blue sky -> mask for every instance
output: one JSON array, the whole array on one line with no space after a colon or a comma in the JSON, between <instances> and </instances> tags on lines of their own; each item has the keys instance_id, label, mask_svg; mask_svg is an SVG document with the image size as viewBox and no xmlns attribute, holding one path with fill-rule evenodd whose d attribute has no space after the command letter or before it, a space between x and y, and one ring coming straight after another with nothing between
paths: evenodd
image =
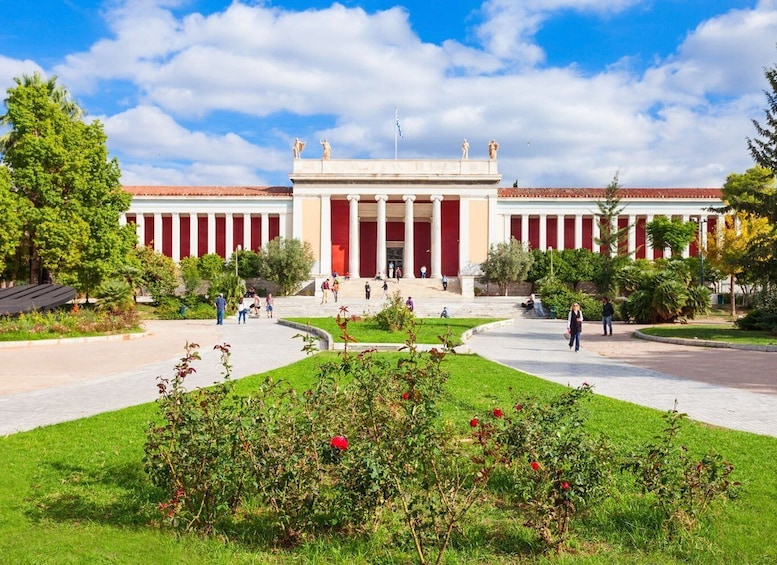
<instances>
[{"instance_id":1,"label":"blue sky","mask_svg":"<svg viewBox=\"0 0 777 565\"><path fill-rule=\"evenodd\" d=\"M755 133L750 119L762 119L765 106L763 69L777 62L777 0L486 0L481 3L437 0L309 2L241 0L44 0L13 2L0 0L0 88L10 88L15 76L37 72L57 76L92 118L104 122L110 151L121 162L124 184L219 185L287 185L292 162L291 143L296 136L309 142L302 158L321 158L320 139L330 140L333 158L390 158L394 156L394 107L398 109L404 137L399 140L399 158L459 158L462 138L469 139L471 159L487 158L486 142L493 138L500 143L499 164L504 186L561 187L606 186L617 171L623 187L722 186L727 174L753 166L744 141Z\"/></svg>"}]
</instances>

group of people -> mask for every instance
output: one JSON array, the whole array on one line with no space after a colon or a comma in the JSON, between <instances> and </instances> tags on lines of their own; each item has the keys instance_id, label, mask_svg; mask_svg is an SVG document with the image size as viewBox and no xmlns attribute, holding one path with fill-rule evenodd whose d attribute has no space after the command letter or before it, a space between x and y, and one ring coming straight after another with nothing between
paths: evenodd
<instances>
[{"instance_id":1,"label":"group of people","mask_svg":"<svg viewBox=\"0 0 777 565\"><path fill-rule=\"evenodd\" d=\"M567 320L567 334L569 337L569 344L570 351L574 346L574 351L578 353L580 346L580 338L582 331L582 327L584 318L579 303L575 302L570 309ZM612 321L614 314L614 307L607 296L602 299L603 306L602 313L603 336L613 335Z\"/></svg>"},{"instance_id":2,"label":"group of people","mask_svg":"<svg viewBox=\"0 0 777 565\"><path fill-rule=\"evenodd\" d=\"M325 279L321 284L322 296L321 304L328 303L329 294L331 290L331 292L335 303L337 303L339 294L340 286L340 282L338 277L336 273L332 276L332 283L329 278Z\"/></svg>"},{"instance_id":3,"label":"group of people","mask_svg":"<svg viewBox=\"0 0 777 565\"><path fill-rule=\"evenodd\" d=\"M239 299L237 307L238 319L238 324L242 323L246 324L249 313L252 312L255 317L261 317L261 298L252 287ZM214 305L216 309L217 325L223 325L225 315L227 306L227 301L224 297L223 293L219 293L214 301ZM274 300L272 294L269 292L265 299L265 310L268 318L273 318Z\"/></svg>"}]
</instances>

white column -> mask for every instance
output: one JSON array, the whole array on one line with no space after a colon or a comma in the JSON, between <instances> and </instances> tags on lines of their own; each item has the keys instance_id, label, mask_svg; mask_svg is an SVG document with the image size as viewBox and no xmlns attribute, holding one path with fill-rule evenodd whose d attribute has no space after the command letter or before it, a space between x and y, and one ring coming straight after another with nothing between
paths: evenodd
<instances>
[{"instance_id":1,"label":"white column","mask_svg":"<svg viewBox=\"0 0 777 565\"><path fill-rule=\"evenodd\" d=\"M243 213L243 227L242 242L242 246L244 250L252 250L251 239L251 217L250 213Z\"/></svg>"},{"instance_id":2,"label":"white column","mask_svg":"<svg viewBox=\"0 0 777 565\"><path fill-rule=\"evenodd\" d=\"M574 218L574 243L575 249L581 249L583 240L583 218L581 214L576 214Z\"/></svg>"},{"instance_id":3,"label":"white column","mask_svg":"<svg viewBox=\"0 0 777 565\"><path fill-rule=\"evenodd\" d=\"M414 273L415 269L414 264L414 201L416 197L413 195L404 195L403 199L405 203L404 218L404 233L403 270L403 278L411 279L415 277Z\"/></svg>"},{"instance_id":4,"label":"white column","mask_svg":"<svg viewBox=\"0 0 777 565\"><path fill-rule=\"evenodd\" d=\"M207 215L207 253L212 254L216 253L216 217L214 212L209 212Z\"/></svg>"},{"instance_id":5,"label":"white column","mask_svg":"<svg viewBox=\"0 0 777 565\"><path fill-rule=\"evenodd\" d=\"M654 249L649 240L647 226L653 221L654 217L653 215L646 215L645 222L645 239L646 253L645 255L646 259L653 260L655 259L655 254Z\"/></svg>"},{"instance_id":6,"label":"white column","mask_svg":"<svg viewBox=\"0 0 777 565\"><path fill-rule=\"evenodd\" d=\"M521 214L521 241L526 249L529 245L529 214Z\"/></svg>"},{"instance_id":7,"label":"white column","mask_svg":"<svg viewBox=\"0 0 777 565\"><path fill-rule=\"evenodd\" d=\"M557 234L556 249L560 251L565 249L565 215L557 215Z\"/></svg>"},{"instance_id":8,"label":"white column","mask_svg":"<svg viewBox=\"0 0 777 565\"><path fill-rule=\"evenodd\" d=\"M596 241L600 236L599 217L594 214L592 217L592 251L600 254L601 247Z\"/></svg>"},{"instance_id":9,"label":"white column","mask_svg":"<svg viewBox=\"0 0 777 565\"><path fill-rule=\"evenodd\" d=\"M284 213L279 213L279 236L285 239L289 238L287 231L288 227L287 226L287 215Z\"/></svg>"},{"instance_id":10,"label":"white column","mask_svg":"<svg viewBox=\"0 0 777 565\"><path fill-rule=\"evenodd\" d=\"M636 250L636 218L632 215L628 215L627 218L628 226L627 249L629 256L633 256Z\"/></svg>"},{"instance_id":11,"label":"white column","mask_svg":"<svg viewBox=\"0 0 777 565\"><path fill-rule=\"evenodd\" d=\"M261 239L260 246L265 247L269 241L269 213L261 213Z\"/></svg>"},{"instance_id":12,"label":"white column","mask_svg":"<svg viewBox=\"0 0 777 565\"><path fill-rule=\"evenodd\" d=\"M140 214L136 214L136 223L135 227L139 246L145 246L145 219L143 213L138 213Z\"/></svg>"},{"instance_id":13,"label":"white column","mask_svg":"<svg viewBox=\"0 0 777 565\"><path fill-rule=\"evenodd\" d=\"M430 198L432 202L431 244L431 278L441 278L442 274L441 255L442 248L441 233L441 202L443 199L443 195L432 195Z\"/></svg>"},{"instance_id":14,"label":"white column","mask_svg":"<svg viewBox=\"0 0 777 565\"><path fill-rule=\"evenodd\" d=\"M547 250L547 214L539 214L539 249L544 251Z\"/></svg>"},{"instance_id":15,"label":"white column","mask_svg":"<svg viewBox=\"0 0 777 565\"><path fill-rule=\"evenodd\" d=\"M119 225L120 227L124 227L127 223L127 218L126 213L121 213L119 216Z\"/></svg>"},{"instance_id":16,"label":"white column","mask_svg":"<svg viewBox=\"0 0 777 565\"><path fill-rule=\"evenodd\" d=\"M359 217L358 204L361 197L357 194L351 194L346 196L349 202L349 262L348 273L351 278L360 278L360 246Z\"/></svg>"},{"instance_id":17,"label":"white column","mask_svg":"<svg viewBox=\"0 0 777 565\"><path fill-rule=\"evenodd\" d=\"M383 194L374 196L377 203L377 231L376 254L376 273L382 276L386 276L386 259L387 255L386 246L386 204L388 196Z\"/></svg>"},{"instance_id":18,"label":"white column","mask_svg":"<svg viewBox=\"0 0 777 565\"><path fill-rule=\"evenodd\" d=\"M158 252L162 252L163 236L163 228L162 213L155 213L153 220L154 229L153 244L154 250Z\"/></svg>"},{"instance_id":19,"label":"white column","mask_svg":"<svg viewBox=\"0 0 777 565\"><path fill-rule=\"evenodd\" d=\"M687 259L690 255L690 246L688 245L683 249L682 253L682 257ZM682 215L682 219L683 223L688 223L690 220L690 216L688 215ZM699 224L701 223L701 219L700 217Z\"/></svg>"},{"instance_id":20,"label":"white column","mask_svg":"<svg viewBox=\"0 0 777 565\"><path fill-rule=\"evenodd\" d=\"M509 214L503 215L504 223L503 238L504 242L509 243L511 238L511 220L512 216Z\"/></svg>"},{"instance_id":21,"label":"white column","mask_svg":"<svg viewBox=\"0 0 777 565\"><path fill-rule=\"evenodd\" d=\"M190 256L194 257L198 257L199 252L198 247L199 247L198 242L198 216L196 213L192 213L189 215L190 221Z\"/></svg>"},{"instance_id":22,"label":"white column","mask_svg":"<svg viewBox=\"0 0 777 565\"><path fill-rule=\"evenodd\" d=\"M234 218L232 213L225 213L225 255L227 259L231 258L236 247L234 241Z\"/></svg>"},{"instance_id":23,"label":"white column","mask_svg":"<svg viewBox=\"0 0 777 565\"><path fill-rule=\"evenodd\" d=\"M320 242L321 274L332 274L332 256L331 233L331 197L328 195L320 195L321 207L321 219Z\"/></svg>"},{"instance_id":24,"label":"white column","mask_svg":"<svg viewBox=\"0 0 777 565\"><path fill-rule=\"evenodd\" d=\"M172 213L172 259L177 262L181 260L180 237L180 213Z\"/></svg>"}]
</instances>

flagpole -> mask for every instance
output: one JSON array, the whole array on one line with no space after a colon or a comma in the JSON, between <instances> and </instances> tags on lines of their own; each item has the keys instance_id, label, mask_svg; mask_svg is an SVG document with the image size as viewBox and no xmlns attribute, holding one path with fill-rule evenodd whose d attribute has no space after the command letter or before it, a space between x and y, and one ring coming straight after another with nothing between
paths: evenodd
<instances>
[{"instance_id":1,"label":"flagpole","mask_svg":"<svg viewBox=\"0 0 777 565\"><path fill-rule=\"evenodd\" d=\"M398 121L398 109L399 108L395 107L395 121L394 128L393 128L395 133L394 137L395 159L396 160L397 160L398 150L398 134L399 128L397 127Z\"/></svg>"}]
</instances>

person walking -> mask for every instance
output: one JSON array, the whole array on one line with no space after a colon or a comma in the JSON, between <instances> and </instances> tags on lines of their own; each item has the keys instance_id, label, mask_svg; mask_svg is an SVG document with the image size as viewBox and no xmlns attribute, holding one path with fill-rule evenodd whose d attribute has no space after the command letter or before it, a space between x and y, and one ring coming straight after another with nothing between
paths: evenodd
<instances>
[{"instance_id":1,"label":"person walking","mask_svg":"<svg viewBox=\"0 0 777 565\"><path fill-rule=\"evenodd\" d=\"M384 280L382 288L383 292L383 299L388 298L388 285L387 280Z\"/></svg>"},{"instance_id":2,"label":"person walking","mask_svg":"<svg viewBox=\"0 0 777 565\"><path fill-rule=\"evenodd\" d=\"M370 298L371 293L371 289L369 281L366 281L365 284L365 296L368 301Z\"/></svg>"},{"instance_id":3,"label":"person walking","mask_svg":"<svg viewBox=\"0 0 777 565\"><path fill-rule=\"evenodd\" d=\"M608 326L609 328L609 335L612 336L612 322L614 314L614 308L608 297L605 296L602 300L603 304L603 308L602 319L604 336L608 335Z\"/></svg>"},{"instance_id":4,"label":"person walking","mask_svg":"<svg viewBox=\"0 0 777 565\"><path fill-rule=\"evenodd\" d=\"M322 297L321 304L329 303L328 302L328 298L330 287L329 279L328 278L322 282L321 287L322 293Z\"/></svg>"},{"instance_id":5,"label":"person walking","mask_svg":"<svg viewBox=\"0 0 777 565\"><path fill-rule=\"evenodd\" d=\"M443 289L445 291L447 291L448 284L448 280L446 276L444 275L443 275L441 280Z\"/></svg>"},{"instance_id":6,"label":"person walking","mask_svg":"<svg viewBox=\"0 0 777 565\"><path fill-rule=\"evenodd\" d=\"M427 268L424 264L420 269L421 278L424 279L426 278L427 272Z\"/></svg>"},{"instance_id":7,"label":"person walking","mask_svg":"<svg viewBox=\"0 0 777 565\"><path fill-rule=\"evenodd\" d=\"M335 303L339 302L338 301L338 295L340 286L339 279L335 278L332 285L332 292L334 299Z\"/></svg>"},{"instance_id":8,"label":"person walking","mask_svg":"<svg viewBox=\"0 0 777 565\"><path fill-rule=\"evenodd\" d=\"M223 325L224 318L227 302L224 297L222 292L220 293L213 303L216 308L217 318L217 325Z\"/></svg>"},{"instance_id":9,"label":"person walking","mask_svg":"<svg viewBox=\"0 0 777 565\"><path fill-rule=\"evenodd\" d=\"M579 303L574 302L571 307L568 316L567 331L570 335L569 342L569 348L575 347L575 352L578 352L580 347L580 336L582 331L583 315L580 309Z\"/></svg>"},{"instance_id":10,"label":"person walking","mask_svg":"<svg viewBox=\"0 0 777 565\"><path fill-rule=\"evenodd\" d=\"M266 298L266 309L267 317L269 318L273 318L274 301L273 297L271 293L268 293L267 297Z\"/></svg>"},{"instance_id":11,"label":"person walking","mask_svg":"<svg viewBox=\"0 0 777 565\"><path fill-rule=\"evenodd\" d=\"M247 316L249 308L249 300L246 296L242 296L239 302L238 309L238 325L240 324L242 319L243 324L247 324Z\"/></svg>"},{"instance_id":12,"label":"person walking","mask_svg":"<svg viewBox=\"0 0 777 565\"><path fill-rule=\"evenodd\" d=\"M406 306L409 310L410 312L414 312L414 303L412 297L408 297L407 301L406 302Z\"/></svg>"}]
</instances>

